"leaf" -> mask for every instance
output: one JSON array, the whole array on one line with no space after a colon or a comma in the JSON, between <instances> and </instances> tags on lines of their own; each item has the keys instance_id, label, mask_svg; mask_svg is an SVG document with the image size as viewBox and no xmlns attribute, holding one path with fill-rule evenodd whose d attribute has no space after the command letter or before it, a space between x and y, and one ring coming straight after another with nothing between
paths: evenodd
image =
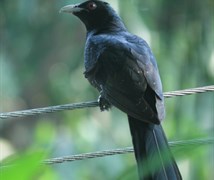
<instances>
[{"instance_id":1,"label":"leaf","mask_svg":"<svg viewBox=\"0 0 214 180\"><path fill-rule=\"evenodd\" d=\"M20 155L16 155L16 157L11 157L1 164L0 169L0 175L2 179L9 180L19 179L22 180L27 180L32 179L42 171L42 167L45 166L41 164L41 162L44 158L44 154L40 152L35 152L33 153L28 153Z\"/></svg>"}]
</instances>

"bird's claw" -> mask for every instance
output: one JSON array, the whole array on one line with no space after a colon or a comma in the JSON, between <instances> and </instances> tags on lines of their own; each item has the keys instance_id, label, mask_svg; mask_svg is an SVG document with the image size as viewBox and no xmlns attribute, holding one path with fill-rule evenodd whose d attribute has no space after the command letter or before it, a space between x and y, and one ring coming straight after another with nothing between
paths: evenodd
<instances>
[{"instance_id":1,"label":"bird's claw","mask_svg":"<svg viewBox=\"0 0 214 180\"><path fill-rule=\"evenodd\" d=\"M107 111L111 108L111 104L104 98L100 95L98 99L99 106L101 111L103 111L107 110Z\"/></svg>"}]
</instances>

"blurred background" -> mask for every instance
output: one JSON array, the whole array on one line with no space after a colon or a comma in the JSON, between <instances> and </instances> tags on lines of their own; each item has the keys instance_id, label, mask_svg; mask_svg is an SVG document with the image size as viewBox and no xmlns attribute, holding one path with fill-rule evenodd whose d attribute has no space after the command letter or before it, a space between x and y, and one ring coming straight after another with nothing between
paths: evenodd
<instances>
[{"instance_id":1,"label":"blurred background","mask_svg":"<svg viewBox=\"0 0 214 180\"><path fill-rule=\"evenodd\" d=\"M65 5L80 2L76 0L0 0L0 108L0 112L12 111L93 100L97 99L99 93L84 79L83 55L85 40L85 28L78 18L68 14L59 14L59 9ZM49 166L37 166L38 161L48 158L108 149L132 146L126 115L114 108L108 112L102 112L97 108L88 109L63 112L17 119L0 120L0 159L4 162L6 158L13 162L22 162L22 166L8 169L6 178L15 179L36 179L40 180L53 179L98 180L137 179L137 173L134 154L121 155ZM130 32L141 36L149 43L157 60L165 93L169 91L214 84L214 0L109 0L109 2L121 16ZM214 136L214 93L204 93L204 94L165 99L167 116L163 124L169 141L181 140ZM191 148L174 148L173 152L184 179L191 180L214 179L214 145L205 146L195 146Z\"/></svg>"}]
</instances>

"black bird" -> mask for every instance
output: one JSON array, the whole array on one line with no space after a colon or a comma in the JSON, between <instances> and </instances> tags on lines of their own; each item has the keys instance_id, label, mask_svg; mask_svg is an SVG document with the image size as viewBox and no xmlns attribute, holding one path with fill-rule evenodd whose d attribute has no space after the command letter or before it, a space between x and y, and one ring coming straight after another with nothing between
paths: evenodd
<instances>
[{"instance_id":1,"label":"black bird","mask_svg":"<svg viewBox=\"0 0 214 180\"><path fill-rule=\"evenodd\" d=\"M59 11L73 14L79 18L84 24L87 30L87 35L84 56L85 54L85 76L88 80L100 93L99 103L101 110L106 110L112 105L116 107L127 114L134 148L135 155L138 166L139 178L147 180L178 180L182 179L178 168L170 150L163 130L160 124L165 115L164 100L162 90L162 86L155 58L148 44L141 38L128 32L121 19L107 2L96 0L90 0L79 4L65 6Z\"/></svg>"}]
</instances>

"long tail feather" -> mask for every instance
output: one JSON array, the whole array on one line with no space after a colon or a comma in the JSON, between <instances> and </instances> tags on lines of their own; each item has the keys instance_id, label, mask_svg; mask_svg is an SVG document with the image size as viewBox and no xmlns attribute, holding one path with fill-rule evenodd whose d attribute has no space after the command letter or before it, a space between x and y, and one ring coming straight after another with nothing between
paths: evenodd
<instances>
[{"instance_id":1,"label":"long tail feather","mask_svg":"<svg viewBox=\"0 0 214 180\"><path fill-rule=\"evenodd\" d=\"M161 125L148 124L144 122L128 116L129 123L130 127L135 154L136 162L137 160L138 169L140 180L181 180L182 178L176 163L170 150L168 143Z\"/></svg>"}]
</instances>

